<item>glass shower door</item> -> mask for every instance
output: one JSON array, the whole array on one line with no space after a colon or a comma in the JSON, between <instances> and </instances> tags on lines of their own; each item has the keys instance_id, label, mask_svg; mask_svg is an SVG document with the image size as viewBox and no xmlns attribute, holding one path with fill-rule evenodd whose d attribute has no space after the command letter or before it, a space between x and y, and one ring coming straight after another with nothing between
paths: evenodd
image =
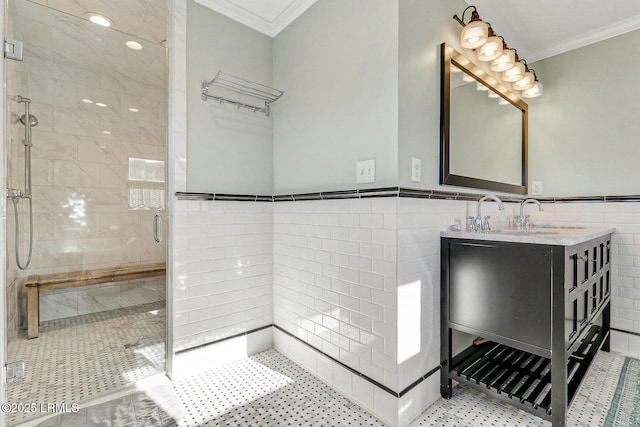
<instances>
[{"instance_id":1,"label":"glass shower door","mask_svg":"<svg viewBox=\"0 0 640 427\"><path fill-rule=\"evenodd\" d=\"M64 11L28 0L9 0L5 38L23 41L23 62L5 60L6 89L5 148L7 169L6 178L8 188L25 189L30 178L32 213L28 212L28 197L17 200L17 222L10 199L7 203L6 279L7 305L7 362L25 361L26 379L7 386L8 403L55 403L69 407L164 371L166 326L165 313L166 278L141 273L124 282L122 271L146 271L147 266L165 263L166 253L162 220L165 213L166 189L165 181L167 96L166 50L157 34L143 33L156 22L166 23L166 10L163 1L111 2L114 27L104 28L89 21L81 2L59 3ZM39 276L40 283L57 280L64 285L39 286L38 337L28 340L25 327L34 311L27 303L25 284L30 276ZM31 176L25 177L27 131L19 116L25 115L25 98L30 100L31 125ZM38 405L37 411L8 413L10 426L45 414ZM17 240L20 263L26 262L31 234L34 243L30 264L23 270L17 265L12 246ZM119 30L136 30L136 18L141 35ZM34 228L29 234L30 217Z\"/></svg>"}]
</instances>

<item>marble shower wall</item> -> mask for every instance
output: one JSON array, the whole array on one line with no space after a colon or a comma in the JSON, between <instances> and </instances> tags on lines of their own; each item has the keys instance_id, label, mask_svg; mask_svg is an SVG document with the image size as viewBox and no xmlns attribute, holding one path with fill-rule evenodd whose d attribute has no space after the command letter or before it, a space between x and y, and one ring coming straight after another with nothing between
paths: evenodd
<instances>
[{"instance_id":1,"label":"marble shower wall","mask_svg":"<svg viewBox=\"0 0 640 427\"><path fill-rule=\"evenodd\" d=\"M24 43L24 64L9 70L8 81L15 82L7 91L9 96L18 94L32 98L31 111L40 121L33 131L32 166L34 237L33 260L24 275L82 270L166 260L166 245L153 240L153 217L156 212L165 212L165 184L167 91L166 48L109 28L100 27L87 21L30 1L18 0L12 6L13 28L20 31L19 37ZM22 143L24 128L19 124L11 124L8 146L8 187L23 188L24 147ZM27 247L27 202L20 202L21 246ZM24 106L8 98L8 109L13 118L22 114ZM165 1L153 0L154 7L145 1L146 9L165 14ZM127 40L137 41L144 49L135 52L124 45ZM7 229L13 233L13 212L8 205ZM160 33L147 38L154 41L166 32L162 14ZM16 267L12 256L8 261L10 272ZM81 296L75 289L69 298L78 300ZM9 249L14 240L9 236Z\"/></svg>"}]
</instances>

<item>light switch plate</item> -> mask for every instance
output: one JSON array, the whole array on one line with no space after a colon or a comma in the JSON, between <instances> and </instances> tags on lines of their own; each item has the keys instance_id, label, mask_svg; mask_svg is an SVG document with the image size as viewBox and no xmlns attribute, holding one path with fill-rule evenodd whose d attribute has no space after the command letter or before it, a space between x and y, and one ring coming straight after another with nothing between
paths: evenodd
<instances>
[{"instance_id":1,"label":"light switch plate","mask_svg":"<svg viewBox=\"0 0 640 427\"><path fill-rule=\"evenodd\" d=\"M421 180L421 160L418 158L412 158L411 171L411 178L412 182L420 182Z\"/></svg>"},{"instance_id":2,"label":"light switch plate","mask_svg":"<svg viewBox=\"0 0 640 427\"><path fill-rule=\"evenodd\" d=\"M541 195L543 194L542 185L542 181L532 181L531 190L531 194L534 195Z\"/></svg>"},{"instance_id":3,"label":"light switch plate","mask_svg":"<svg viewBox=\"0 0 640 427\"><path fill-rule=\"evenodd\" d=\"M367 160L357 161L357 171L356 182L357 184L368 183L375 183L375 159L371 159Z\"/></svg>"}]
</instances>

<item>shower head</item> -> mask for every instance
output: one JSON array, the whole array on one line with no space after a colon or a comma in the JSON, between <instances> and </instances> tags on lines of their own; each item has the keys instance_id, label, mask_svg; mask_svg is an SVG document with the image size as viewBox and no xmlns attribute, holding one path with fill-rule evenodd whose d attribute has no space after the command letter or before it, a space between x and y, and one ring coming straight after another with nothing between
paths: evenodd
<instances>
[{"instance_id":1,"label":"shower head","mask_svg":"<svg viewBox=\"0 0 640 427\"><path fill-rule=\"evenodd\" d=\"M37 126L38 122L38 120L35 115L29 114L29 121L30 127L34 127ZM19 119L19 120L22 124L26 124L26 116L24 113Z\"/></svg>"}]
</instances>

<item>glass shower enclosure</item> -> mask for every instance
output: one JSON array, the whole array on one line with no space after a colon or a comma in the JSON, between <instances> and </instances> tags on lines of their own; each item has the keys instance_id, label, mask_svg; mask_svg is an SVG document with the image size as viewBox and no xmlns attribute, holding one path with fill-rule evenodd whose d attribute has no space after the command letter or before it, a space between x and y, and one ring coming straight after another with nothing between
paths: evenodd
<instances>
[{"instance_id":1,"label":"glass shower enclosure","mask_svg":"<svg viewBox=\"0 0 640 427\"><path fill-rule=\"evenodd\" d=\"M39 337L28 340L25 329L29 312L24 282L30 277L64 277L166 262L166 245L162 225L166 202L165 170L167 147L166 119L167 115L166 2L161 0L115 1L8 0L5 23L5 38L22 42L22 61L5 59L5 181L9 190L6 205L6 260L7 362L25 361L26 377L7 386L7 402L54 403L73 405L135 383L139 379L164 372L166 326L165 277L141 277L134 280L63 286L50 290L39 288ZM46 414L38 413L10 413L7 420L10 426ZM99 26L89 19L99 12L111 26Z\"/></svg>"}]
</instances>

